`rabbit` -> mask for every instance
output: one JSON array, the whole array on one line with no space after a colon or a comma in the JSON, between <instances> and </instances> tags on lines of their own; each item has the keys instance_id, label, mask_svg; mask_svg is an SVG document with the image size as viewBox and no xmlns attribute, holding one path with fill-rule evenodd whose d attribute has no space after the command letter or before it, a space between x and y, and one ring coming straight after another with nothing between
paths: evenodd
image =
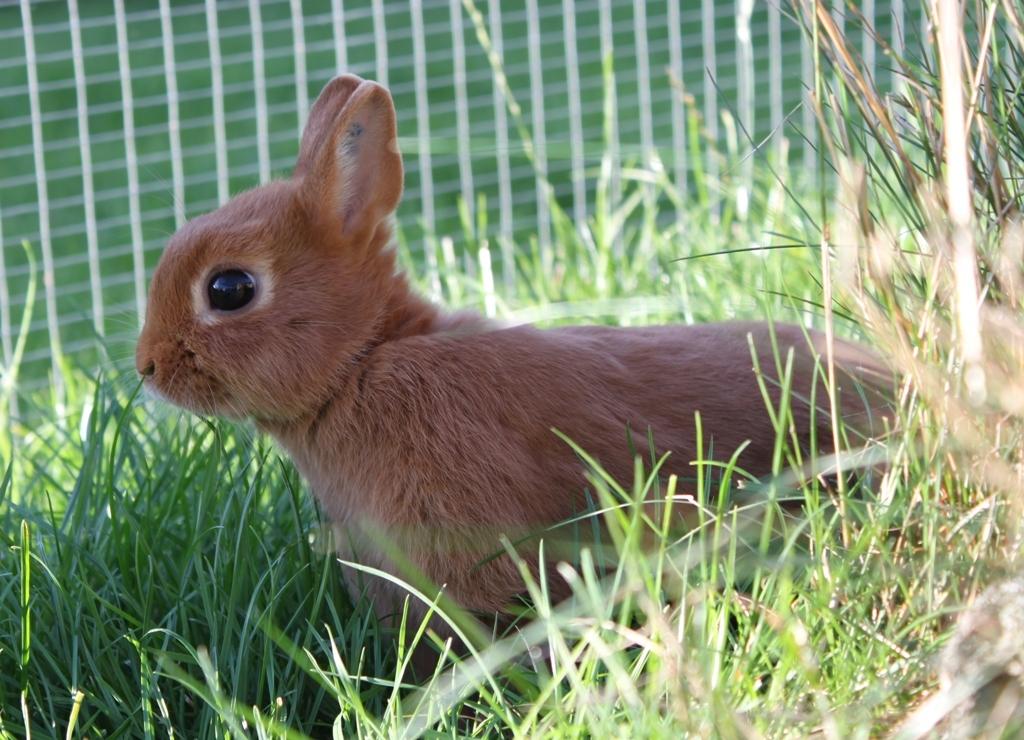
<instances>
[{"instance_id":1,"label":"rabbit","mask_svg":"<svg viewBox=\"0 0 1024 740\"><path fill-rule=\"evenodd\" d=\"M310 112L292 177L260 186L185 224L170 239L152 278L145 321L137 344L136 365L148 389L195 414L250 420L289 454L339 535L338 547L368 565L402 576L415 571L462 607L479 614L500 614L524 591L522 574L510 556L491 557L508 540L560 523L587 509L587 466L559 433L575 442L619 481L632 481L635 452L647 453L650 432L659 453L670 453L662 472L692 480L698 444L695 413L701 416L703 447L725 460L739 448L738 465L755 477L771 473L776 434L750 351L754 346L762 379L774 405L781 394L777 359L792 351L793 428L804 446L814 434L822 450L832 438L825 390L818 386L814 410L808 402L823 365L824 335L793 325L744 322L635 328L502 326L471 312L451 313L418 295L396 266L391 220L404 188L393 101L384 86L344 74L327 83ZM868 349L836 339L833 354L842 413L854 421L884 414L882 401L871 400L853 386L879 387L886 368ZM400 610L401 591L382 579L367 587L375 609L383 618ZM522 547L524 559L536 569L536 548Z\"/></svg>"}]
</instances>

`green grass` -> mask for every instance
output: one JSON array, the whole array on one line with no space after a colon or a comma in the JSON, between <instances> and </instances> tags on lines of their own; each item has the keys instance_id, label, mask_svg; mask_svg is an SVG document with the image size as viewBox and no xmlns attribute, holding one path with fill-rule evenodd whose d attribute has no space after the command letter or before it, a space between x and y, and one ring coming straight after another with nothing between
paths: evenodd
<instances>
[{"instance_id":1,"label":"green grass","mask_svg":"<svg viewBox=\"0 0 1024 740\"><path fill-rule=\"evenodd\" d=\"M541 605L529 639L554 654L555 667L528 671L501 653L523 654L517 642L502 644L421 692L395 688L410 681L396 658L396 636L381 633L364 604L353 606L341 586L338 563L315 544L320 520L288 461L251 431L212 421L184 419L133 399L124 382L80 381L66 420L37 408L43 424L14 427L16 456L3 489L1 570L7 575L30 574L31 583L12 577L0 593L0 659L11 665L0 680L1 717L8 732L19 733L26 721L39 736L66 728L75 714L75 736L168 734L190 737L253 733L259 727L322 735L335 723L349 733L383 737L430 728L440 733L673 736L682 729L726 734L816 727L827 718L845 733L868 729L900 703L929 655L909 651L908 643L939 628L942 610L922 597L923 585L943 570L946 559L940 552L921 573L890 549L877 553L895 523L914 519L905 500L879 513L852 492L846 525L855 535L849 547L840 542L835 508L825 492L812 486L804 524L766 538L757 523L762 506L738 512L725 506L729 478L717 483L711 466L699 467L707 519L697 532L679 541L662 537L655 553L641 552L639 532L662 525L624 514L609 520L622 571L603 579L584 561L575 579L579 590L570 608ZM705 320L770 311L785 319L806 315L806 305L778 294L817 299L813 250L781 250L672 262L678 240L635 212L625 235L628 262L611 259L611 231L591 257L575 239L565 239L555 271L547 273L525 260L518 290L547 314L590 301L589 318L608 321ZM709 251L723 250L762 228L758 219L723 230L704 210L694 209L687 223ZM874 615L884 577L890 597L908 605L904 620L879 626ZM596 480L595 493L626 501L646 490L645 472L618 491ZM660 293L664 304L632 316L626 310L634 291ZM445 274L466 305L481 302L480 291L457 274ZM807 226L787 210L771 218L789 232ZM17 709L24 689L28 720ZM601 268L614 273L598 288ZM763 189L755 203L771 200Z\"/></svg>"},{"instance_id":2,"label":"green grass","mask_svg":"<svg viewBox=\"0 0 1024 740\"><path fill-rule=\"evenodd\" d=\"M337 720L346 730L384 736L421 724L428 709L441 732L540 732L577 717L596 730L624 723L666 730L681 718L645 713L640 706L593 708L584 688L606 683L605 670L584 646L596 636L611 646L628 637L581 628L562 611L536 623L534 642L547 642L549 630L560 658L580 652L577 678L527 671L499 660L501 648L451 686L442 679L422 696L394 689L396 679L410 681L400 666L395 635L383 635L364 604L353 605L341 585L338 562L317 543L321 522L300 480L277 450L249 430L210 420L185 419L137 398L130 375L92 380L72 370L69 387L75 389L66 418L56 419L44 396L23 397L22 417L43 422L12 422L14 459L2 491L3 573L31 575L0 592L0 657L14 661L0 682L0 717L8 731L19 732L26 721L38 735L67 726L73 714L79 735L175 733L188 737L217 736L246 719L250 727L277 721L298 732L320 735ZM793 320L813 314L795 295L813 302L815 257L805 249L715 255L692 263L676 262L681 235L658 225L657 201L646 207L636 183L589 225L590 245L561 217L556 264L547 271L526 244L515 296L499 295L498 313L507 317L506 305L529 304L547 322L580 319L625 323L716 319L771 311ZM729 592L750 579L749 554L721 552L707 543L727 537L724 518L703 533L695 548L689 541L656 556L669 563L682 549L712 551L699 579L677 573L689 589L708 590L692 615L697 645L722 640L736 604ZM722 220L697 204L686 218L687 233L711 253L755 240L769 223L790 234L807 228L800 215L778 207L780 185L767 176L759 181L748 221ZM582 570L581 614L639 624L662 588L660 576L606 615L596 574ZM454 265L442 275L447 298L461 305L483 307L483 288ZM624 648L618 682L658 658ZM626 260L613 259L613 242L624 241ZM633 581L638 561L626 559L631 568L620 576ZM620 522L625 549L638 548ZM24 690L28 719L17 709ZM466 243L473 247L475 230L467 226ZM709 507L717 500L708 475ZM698 614L713 603L716 616ZM655 299L634 304L637 294ZM618 497L631 495L629 481Z\"/></svg>"},{"instance_id":3,"label":"green grass","mask_svg":"<svg viewBox=\"0 0 1024 740\"><path fill-rule=\"evenodd\" d=\"M931 148L938 85L927 66L907 67L920 84L893 143L870 105L873 90L828 61L843 52L842 42L820 27L820 114L833 140L821 160L843 169L837 195L809 193L779 157L758 156L751 212L740 218L731 180L696 182L708 199L684 201L682 232L675 224L677 193L659 178L654 199L642 198L644 172L633 171L621 201L603 200L588 225L557 217L555 263L545 266L526 240L512 292L497 286L497 315L521 316L528 305L543 323L580 319L630 323L771 315L779 320L835 321L840 334L864 337L892 359L901 376L899 424L882 449L887 465L836 491L813 479L794 483L785 417L780 424L778 476L742 492L703 449L694 463L700 525L679 537L635 502L669 496L675 483L655 476L656 461L638 459L635 481L611 481L594 469L591 493L605 507L610 549L560 568L575 589L569 603L549 604L543 583L531 584L536 608L522 630L467 658L446 657L434 678L414 686L406 665L411 641L432 639L412 623L402 635L385 631L341 586L340 565L325 548L320 517L288 461L247 427L190 418L138 399L134 378L70 368L68 413L61 418L45 395L26 396L0 447L6 462L0 502L0 735L174 737L391 736L566 737L793 736L864 737L892 733L937 686L932 665L957 611L979 588L1014 566L1019 518L1013 497L1021 447L1021 415L1011 391L1020 381L1016 266L1004 264L1014 227L994 205L993 172L978 170L972 203L983 293L984 355L964 364L953 265L944 202L913 181L940 182L945 164ZM975 121L994 137L1010 176L1019 171L1017 98L1003 94ZM1003 84L980 90L980 100L1019 81L1020 43L1007 22L995 36L993 76ZM453 305L484 307L489 296L483 282L442 259L442 296ZM485 245L486 224L463 224L462 241L472 257ZM971 367L981 368L992 390L983 401L972 395ZM1020 203L1015 177L1005 177L997 202ZM791 248L745 252L768 233ZM403 261L422 279L417 251L402 243ZM800 516L784 515L781 498L801 500ZM737 161L726 151L721 168L730 173ZM836 247L822 259L823 232ZM971 143L992 142L973 128ZM637 308L637 295L658 298Z\"/></svg>"}]
</instances>

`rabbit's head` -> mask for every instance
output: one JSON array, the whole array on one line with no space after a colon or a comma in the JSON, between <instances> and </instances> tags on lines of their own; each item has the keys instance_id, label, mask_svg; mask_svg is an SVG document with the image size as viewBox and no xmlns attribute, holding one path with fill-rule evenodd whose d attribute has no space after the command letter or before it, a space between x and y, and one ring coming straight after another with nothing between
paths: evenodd
<instances>
[{"instance_id":1,"label":"rabbit's head","mask_svg":"<svg viewBox=\"0 0 1024 740\"><path fill-rule=\"evenodd\" d=\"M152 390L174 403L197 412L280 421L308 412L329 397L340 376L372 343L389 311L396 285L394 255L389 248L390 218L401 196L403 179L402 160L397 148L395 114L389 93L377 84L348 75L335 78L324 89L310 112L293 177L241 194L217 210L190 221L171 238L153 276L145 324L137 345L136 366Z\"/></svg>"}]
</instances>

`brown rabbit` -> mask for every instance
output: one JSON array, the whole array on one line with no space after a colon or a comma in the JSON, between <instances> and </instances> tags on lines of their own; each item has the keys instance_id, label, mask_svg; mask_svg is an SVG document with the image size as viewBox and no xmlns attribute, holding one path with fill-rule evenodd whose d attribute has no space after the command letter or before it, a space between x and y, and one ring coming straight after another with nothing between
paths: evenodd
<instances>
[{"instance_id":1,"label":"brown rabbit","mask_svg":"<svg viewBox=\"0 0 1024 740\"><path fill-rule=\"evenodd\" d=\"M559 429L625 483L633 477L633 450L647 451L650 430L660 452L671 451L666 470L691 479L696 448L695 411L702 418L704 447L724 459L745 443L738 464L754 475L769 473L776 434L757 381L749 341L754 343L770 394L777 400L779 383L773 341L782 357L793 349L794 427L805 444L814 429L823 448L831 437L824 388L818 387L815 413L808 403L824 338L794 326L744 323L638 328L572 327L546 330L500 327L475 315L449 313L417 296L396 268L390 220L402 193L403 174L392 99L383 87L347 74L329 82L312 108L292 178L243 193L219 209L190 222L172 237L153 278L146 322L137 346L137 369L160 396L197 413L251 419L286 449L327 513L367 564L394 571L405 560L465 607L482 612L498 612L523 590L522 579L510 558L485 558L501 548L499 541L563 521L586 508L584 467L569 445L551 430ZM851 387L857 378L878 371L878 361L854 345L838 342L835 351L841 393L850 415L871 413ZM379 585L371 595L382 615L395 608L394 590ZM395 552L380 544L385 538L398 547Z\"/></svg>"}]
</instances>

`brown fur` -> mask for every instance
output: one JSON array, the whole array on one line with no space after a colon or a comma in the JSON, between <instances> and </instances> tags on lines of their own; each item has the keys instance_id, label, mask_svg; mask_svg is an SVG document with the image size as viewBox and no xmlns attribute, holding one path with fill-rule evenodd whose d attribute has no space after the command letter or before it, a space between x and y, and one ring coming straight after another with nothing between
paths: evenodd
<instances>
[{"instance_id":1,"label":"brown fur","mask_svg":"<svg viewBox=\"0 0 1024 740\"><path fill-rule=\"evenodd\" d=\"M172 238L153 278L147 320L137 348L137 364L151 387L174 403L199 413L252 419L287 450L329 516L367 564L396 570L377 537L390 537L409 561L462 605L479 611L500 611L523 587L509 558L481 559L500 548L499 539L560 522L584 509L584 468L568 445L551 431L557 427L602 463L613 476L628 483L634 471L626 429L632 430L634 448L645 452L650 429L660 451L672 451L666 471L692 478L696 444L694 412L702 417L704 446L723 460L744 443L739 465L757 476L770 472L775 435L753 368L747 336L752 336L773 397L778 398L772 331L782 354L794 350L795 426L805 443L811 432L809 395L823 338L793 326L744 323L638 328L573 327L556 329L500 328L474 315L451 315L415 295L395 266L389 219L402 191L402 166L395 142L395 118L388 92L376 84L345 75L328 84L311 112L294 177L240 195L221 208L187 224ZM250 271L259 281L256 301L238 312L219 314L200 304L210 273L232 267ZM851 384L879 363L861 349L839 341L835 352L848 413L860 413ZM373 595L382 614L395 608L391 589L377 588ZM814 415L819 441L829 440L828 416L821 409ZM818 408L828 409L820 383Z\"/></svg>"}]
</instances>

